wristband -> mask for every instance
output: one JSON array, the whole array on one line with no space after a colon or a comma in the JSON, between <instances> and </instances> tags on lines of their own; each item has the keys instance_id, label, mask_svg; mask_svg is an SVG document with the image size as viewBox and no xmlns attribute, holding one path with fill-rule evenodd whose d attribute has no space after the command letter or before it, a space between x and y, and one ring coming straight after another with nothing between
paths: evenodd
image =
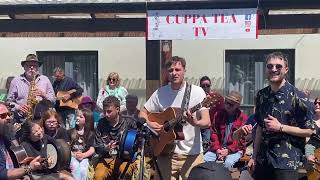
<instances>
[{"instance_id":1,"label":"wristband","mask_svg":"<svg viewBox=\"0 0 320 180\"><path fill-rule=\"evenodd\" d=\"M30 174L32 170L31 166L29 165L23 167L24 169L24 173L26 174Z\"/></svg>"},{"instance_id":2,"label":"wristband","mask_svg":"<svg viewBox=\"0 0 320 180\"><path fill-rule=\"evenodd\" d=\"M285 125L281 124L279 130L279 132L283 132L283 126Z\"/></svg>"}]
</instances>

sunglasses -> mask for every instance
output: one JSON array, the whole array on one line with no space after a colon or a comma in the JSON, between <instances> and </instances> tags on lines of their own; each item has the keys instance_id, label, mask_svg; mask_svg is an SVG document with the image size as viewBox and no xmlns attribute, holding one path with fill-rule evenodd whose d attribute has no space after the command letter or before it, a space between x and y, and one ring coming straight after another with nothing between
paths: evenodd
<instances>
[{"instance_id":1,"label":"sunglasses","mask_svg":"<svg viewBox=\"0 0 320 180\"><path fill-rule=\"evenodd\" d=\"M108 81L114 81L114 82L118 80L113 78L108 78Z\"/></svg>"},{"instance_id":2,"label":"sunglasses","mask_svg":"<svg viewBox=\"0 0 320 180\"><path fill-rule=\"evenodd\" d=\"M207 88L212 86L209 84L203 84L199 86L202 88Z\"/></svg>"},{"instance_id":3,"label":"sunglasses","mask_svg":"<svg viewBox=\"0 0 320 180\"><path fill-rule=\"evenodd\" d=\"M225 101L225 104L231 107L234 107L235 105L235 104L228 101Z\"/></svg>"},{"instance_id":4,"label":"sunglasses","mask_svg":"<svg viewBox=\"0 0 320 180\"><path fill-rule=\"evenodd\" d=\"M0 114L0 118L3 119L5 119L8 115L10 117L12 115L11 112L8 112Z\"/></svg>"},{"instance_id":5,"label":"sunglasses","mask_svg":"<svg viewBox=\"0 0 320 180\"><path fill-rule=\"evenodd\" d=\"M314 105L320 105L320 102L314 102Z\"/></svg>"},{"instance_id":6,"label":"sunglasses","mask_svg":"<svg viewBox=\"0 0 320 180\"><path fill-rule=\"evenodd\" d=\"M283 65L279 64L268 64L266 65L267 69L272 70L274 66L275 66L277 70L279 70L283 68Z\"/></svg>"}]
</instances>

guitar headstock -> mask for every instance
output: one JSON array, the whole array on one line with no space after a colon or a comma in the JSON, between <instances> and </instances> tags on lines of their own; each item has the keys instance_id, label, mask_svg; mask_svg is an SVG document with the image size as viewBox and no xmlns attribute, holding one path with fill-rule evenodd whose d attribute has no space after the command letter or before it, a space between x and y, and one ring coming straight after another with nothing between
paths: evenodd
<instances>
[{"instance_id":1,"label":"guitar headstock","mask_svg":"<svg viewBox=\"0 0 320 180\"><path fill-rule=\"evenodd\" d=\"M208 107L206 108L213 107L220 105L222 103L221 100L223 100L223 96L217 92L210 92L202 102L201 105L202 103L202 107Z\"/></svg>"}]
</instances>

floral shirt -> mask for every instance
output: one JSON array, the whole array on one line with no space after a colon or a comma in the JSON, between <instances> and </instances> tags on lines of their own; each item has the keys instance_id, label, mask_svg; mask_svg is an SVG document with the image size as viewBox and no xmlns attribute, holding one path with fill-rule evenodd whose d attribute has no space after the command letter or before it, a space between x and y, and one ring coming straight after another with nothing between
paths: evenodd
<instances>
[{"instance_id":1,"label":"floral shirt","mask_svg":"<svg viewBox=\"0 0 320 180\"><path fill-rule=\"evenodd\" d=\"M262 127L262 140L259 151L257 155L257 162L263 164L267 163L272 165L274 168L283 169L289 169L293 170L298 168L302 160L304 152L305 138L294 136L284 133L267 131L265 125L264 119L269 115L270 115L278 119L280 123L291 126L295 126L304 129L309 128L314 129L314 121L312 120L313 114L313 105L309 102L304 93L295 88L294 86L287 82L276 92L272 92L271 87L269 86L259 91L257 95L255 119L260 127Z\"/></svg>"}]
</instances>

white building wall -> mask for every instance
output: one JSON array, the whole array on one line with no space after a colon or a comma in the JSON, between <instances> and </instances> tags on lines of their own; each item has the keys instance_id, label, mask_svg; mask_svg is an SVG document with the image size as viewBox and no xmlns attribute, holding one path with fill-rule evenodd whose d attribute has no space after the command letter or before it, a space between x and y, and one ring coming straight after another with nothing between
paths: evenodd
<instances>
[{"instance_id":1,"label":"white building wall","mask_svg":"<svg viewBox=\"0 0 320 180\"><path fill-rule=\"evenodd\" d=\"M3 65L0 72L0 88L4 88L4 81L7 76L17 75L23 72L20 62L24 59L27 54L39 51L98 51L99 79L105 78L108 73L112 71L119 72L122 79L134 79L139 84L137 88L145 88L146 66L145 61L146 57L145 42L145 37L112 37L64 38L0 38L0 45L1 61ZM258 40L253 39L237 40L194 40L196 41L177 40L173 41L173 55L178 55L186 58L187 62L187 78L193 77L197 79L204 75L222 79L219 84L219 88L223 88L224 70L224 54L225 50L251 49L296 49L295 76L297 85L301 86L301 88L310 87L320 92L320 73L318 73L320 51L318 47L320 43L320 34L309 34L307 35L260 35ZM129 87L135 83L127 81Z\"/></svg>"},{"instance_id":2,"label":"white building wall","mask_svg":"<svg viewBox=\"0 0 320 180\"><path fill-rule=\"evenodd\" d=\"M207 74L210 77L224 77L224 54L225 50L255 49L296 49L295 66L295 78L313 78L320 79L320 74L318 71L320 64L320 52L319 48L320 42L320 34L313 34L311 35L260 35L258 40L253 39L239 40L201 40L191 41L181 40L173 42L173 55L185 57L187 62L187 77L200 77Z\"/></svg>"},{"instance_id":3,"label":"white building wall","mask_svg":"<svg viewBox=\"0 0 320 180\"><path fill-rule=\"evenodd\" d=\"M6 65L2 67L0 73L0 78L5 78L8 76L16 75L22 73L23 69L20 64L21 60L24 60L27 54L34 53L37 51L98 51L98 67L99 78L105 78L110 71L119 72L122 79L129 78L139 78L146 79L145 70L146 66L145 61L146 57L145 54L145 39L140 37L138 38L131 37L123 38L112 38L108 37L104 38L98 37L96 38L0 38L0 45L1 61Z\"/></svg>"}]
</instances>

